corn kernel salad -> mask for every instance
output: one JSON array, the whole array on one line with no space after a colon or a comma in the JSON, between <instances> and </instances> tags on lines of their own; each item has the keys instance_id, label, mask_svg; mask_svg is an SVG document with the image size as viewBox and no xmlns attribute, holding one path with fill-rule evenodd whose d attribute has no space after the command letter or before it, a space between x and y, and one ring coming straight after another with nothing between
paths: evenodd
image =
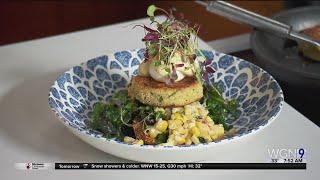
<instances>
[{"instance_id":1,"label":"corn kernel salad","mask_svg":"<svg viewBox=\"0 0 320 180\"><path fill-rule=\"evenodd\" d=\"M183 107L172 108L170 118L171 119L167 120L159 119L153 126L149 126L145 129L145 133L149 135L152 138L157 138L158 135L167 134L167 138L161 145L171 146L178 145L185 145L198 144L202 142L210 142L224 137L224 128L222 124L215 124L213 120L208 115L208 110L199 102L195 102L190 104ZM160 111L164 113L169 112L171 112L163 108L155 108L155 111ZM125 136L124 142L126 142L126 138ZM129 141L126 143L130 143L133 141Z\"/></svg>"}]
</instances>

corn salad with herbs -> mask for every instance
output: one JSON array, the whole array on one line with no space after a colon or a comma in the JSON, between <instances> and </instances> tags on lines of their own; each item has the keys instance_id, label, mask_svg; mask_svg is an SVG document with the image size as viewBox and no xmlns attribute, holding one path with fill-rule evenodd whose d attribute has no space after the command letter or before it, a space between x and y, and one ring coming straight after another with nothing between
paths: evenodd
<instances>
[{"instance_id":1,"label":"corn salad with herbs","mask_svg":"<svg viewBox=\"0 0 320 180\"><path fill-rule=\"evenodd\" d=\"M198 144L202 142L200 141L210 142L224 137L224 129L221 124L217 125L212 120L208 115L208 110L199 102L195 102L190 104L183 107L177 107L171 109L171 115L169 120L159 119L153 126L149 126L145 129L145 133L152 138L156 138L160 134L168 131L168 138L166 142L161 144L166 146ZM125 137L123 142L134 144L143 144L142 140L136 140L130 137ZM155 111L159 111L166 112L165 108L155 108Z\"/></svg>"}]
</instances>

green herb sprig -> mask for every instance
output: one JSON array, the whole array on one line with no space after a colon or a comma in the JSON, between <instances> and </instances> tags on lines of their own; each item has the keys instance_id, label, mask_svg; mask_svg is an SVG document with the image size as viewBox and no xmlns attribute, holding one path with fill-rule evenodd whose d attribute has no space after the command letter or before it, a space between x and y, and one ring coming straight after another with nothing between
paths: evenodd
<instances>
[{"instance_id":1,"label":"green herb sprig","mask_svg":"<svg viewBox=\"0 0 320 180\"><path fill-rule=\"evenodd\" d=\"M161 118L165 118L163 112L159 111L155 111L153 107L146 105L144 105L128 96L127 90L123 90L114 94L111 99L108 103L98 103L94 105L92 116L92 121L88 123L90 128L98 131L103 133L104 136L108 138L113 138L122 139L126 135L126 131L132 131L133 120L143 121L145 125L152 125Z\"/></svg>"},{"instance_id":2,"label":"green herb sprig","mask_svg":"<svg viewBox=\"0 0 320 180\"><path fill-rule=\"evenodd\" d=\"M236 113L237 108L238 104L236 100L228 100L224 99L220 92L218 88L214 86L207 86L209 87L205 87L204 94L204 103L209 112L209 115L215 123L216 124L222 124L226 130L230 130L232 127L231 125L227 125L225 121L228 118L235 119L237 118Z\"/></svg>"}]
</instances>

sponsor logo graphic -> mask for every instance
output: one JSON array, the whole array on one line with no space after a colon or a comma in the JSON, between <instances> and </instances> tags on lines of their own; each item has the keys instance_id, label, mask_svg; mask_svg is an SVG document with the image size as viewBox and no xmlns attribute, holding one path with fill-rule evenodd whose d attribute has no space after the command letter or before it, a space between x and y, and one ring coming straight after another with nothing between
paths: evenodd
<instances>
[{"instance_id":1,"label":"sponsor logo graphic","mask_svg":"<svg viewBox=\"0 0 320 180\"><path fill-rule=\"evenodd\" d=\"M54 165L51 163L32 163L28 162L26 163L15 163L15 168L19 170L42 170L53 169Z\"/></svg>"}]
</instances>

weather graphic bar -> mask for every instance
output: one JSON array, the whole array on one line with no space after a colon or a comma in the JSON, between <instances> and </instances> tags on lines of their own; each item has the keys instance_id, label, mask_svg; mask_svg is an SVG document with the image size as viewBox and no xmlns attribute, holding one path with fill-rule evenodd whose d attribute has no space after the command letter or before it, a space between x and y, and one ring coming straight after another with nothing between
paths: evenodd
<instances>
[{"instance_id":1,"label":"weather graphic bar","mask_svg":"<svg viewBox=\"0 0 320 180\"><path fill-rule=\"evenodd\" d=\"M306 163L55 163L55 169L60 170L77 169L82 170L86 169L90 170L91 169L95 170L100 169L123 169L127 170L132 169L171 169L181 169L185 170L190 169L302 169L306 169Z\"/></svg>"}]
</instances>

